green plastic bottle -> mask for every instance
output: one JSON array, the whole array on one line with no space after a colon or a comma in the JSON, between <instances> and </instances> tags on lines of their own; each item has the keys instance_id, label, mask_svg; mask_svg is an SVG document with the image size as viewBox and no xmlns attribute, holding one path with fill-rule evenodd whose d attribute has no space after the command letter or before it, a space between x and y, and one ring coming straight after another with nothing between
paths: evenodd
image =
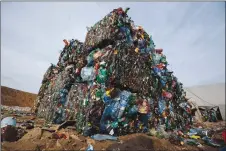
<instances>
[{"instance_id":1,"label":"green plastic bottle","mask_svg":"<svg viewBox=\"0 0 226 151\"><path fill-rule=\"evenodd\" d=\"M116 121L117 122L113 122L111 125L112 128L117 128L118 126L118 122Z\"/></svg>"},{"instance_id":2,"label":"green plastic bottle","mask_svg":"<svg viewBox=\"0 0 226 151\"><path fill-rule=\"evenodd\" d=\"M97 82L100 83L105 83L105 82L107 79L108 71L104 68L102 66L99 70L97 77Z\"/></svg>"},{"instance_id":3,"label":"green plastic bottle","mask_svg":"<svg viewBox=\"0 0 226 151\"><path fill-rule=\"evenodd\" d=\"M192 139L186 139L184 142L189 145L193 145L197 146L201 144L196 140Z\"/></svg>"},{"instance_id":4,"label":"green plastic bottle","mask_svg":"<svg viewBox=\"0 0 226 151\"><path fill-rule=\"evenodd\" d=\"M97 97L95 98L101 98L103 95L103 93L101 89L98 89L96 92L95 96Z\"/></svg>"}]
</instances>

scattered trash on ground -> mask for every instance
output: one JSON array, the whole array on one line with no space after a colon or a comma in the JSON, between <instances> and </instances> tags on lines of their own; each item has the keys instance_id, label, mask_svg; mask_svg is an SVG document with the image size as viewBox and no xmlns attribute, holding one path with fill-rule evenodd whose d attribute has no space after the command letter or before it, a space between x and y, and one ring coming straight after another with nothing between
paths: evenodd
<instances>
[{"instance_id":1,"label":"scattered trash on ground","mask_svg":"<svg viewBox=\"0 0 226 151\"><path fill-rule=\"evenodd\" d=\"M86 39L84 43L74 39L69 40L63 39L65 46L61 52L57 65L51 64L43 77L42 83L33 109L37 117L28 112L29 108L13 110L13 114L21 117L25 114L31 116L29 120L21 122L18 127L15 117L7 117L1 120L2 140L11 142L19 140L41 141L45 138L51 139L52 143L61 149L68 147L76 147L80 149L89 151L97 149L94 144L87 143L86 146L82 146L88 136L95 141L111 143L115 141L122 146L127 143L118 143L117 141L123 136L136 133L141 133L151 135L140 140L150 141L149 150L152 146L150 137L157 139L167 139L172 144L176 146L184 146L188 145L203 148L204 144L214 147L223 147L224 144L219 143L212 138L216 132L222 132L222 140L226 141L226 135L225 128L217 131L213 129L204 128L197 124L193 117L196 110L191 104L186 97L186 93L183 89L183 85L173 74L167 67L168 63L162 49L157 49L151 36L140 26L135 26L133 21L127 15L129 8L125 9L119 8L112 11L92 27L88 28ZM39 118L44 118L45 122L38 129L34 122ZM214 122L218 120L213 112L211 112L209 121ZM115 150L121 150L117 146ZM27 135L25 130L29 131ZM74 145L66 145L70 143Z\"/></svg>"}]
</instances>

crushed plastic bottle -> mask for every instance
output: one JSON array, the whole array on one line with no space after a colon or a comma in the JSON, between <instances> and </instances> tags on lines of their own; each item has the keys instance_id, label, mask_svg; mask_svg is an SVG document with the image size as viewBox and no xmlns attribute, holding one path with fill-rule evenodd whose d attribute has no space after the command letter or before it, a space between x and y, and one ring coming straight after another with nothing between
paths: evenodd
<instances>
[{"instance_id":1,"label":"crushed plastic bottle","mask_svg":"<svg viewBox=\"0 0 226 151\"><path fill-rule=\"evenodd\" d=\"M185 138L184 143L190 145L200 146L201 145L197 140L191 139L186 139Z\"/></svg>"},{"instance_id":2,"label":"crushed plastic bottle","mask_svg":"<svg viewBox=\"0 0 226 151\"><path fill-rule=\"evenodd\" d=\"M205 141L204 142L208 145L215 147L221 147L221 145L216 143L210 138L206 136L205 136L201 139Z\"/></svg>"},{"instance_id":3,"label":"crushed plastic bottle","mask_svg":"<svg viewBox=\"0 0 226 151\"><path fill-rule=\"evenodd\" d=\"M89 144L86 150L87 151L94 151L94 147L90 144Z\"/></svg>"},{"instance_id":4,"label":"crushed plastic bottle","mask_svg":"<svg viewBox=\"0 0 226 151\"><path fill-rule=\"evenodd\" d=\"M189 136L196 135L203 137L206 136L211 137L213 135L213 131L211 130L205 130L200 128L196 128L194 129L190 129L188 134Z\"/></svg>"},{"instance_id":5,"label":"crushed plastic bottle","mask_svg":"<svg viewBox=\"0 0 226 151\"><path fill-rule=\"evenodd\" d=\"M91 138L95 140L101 141L106 140L111 140L116 141L119 139L117 137L109 135L99 134L94 134L96 135L92 135Z\"/></svg>"}]
</instances>

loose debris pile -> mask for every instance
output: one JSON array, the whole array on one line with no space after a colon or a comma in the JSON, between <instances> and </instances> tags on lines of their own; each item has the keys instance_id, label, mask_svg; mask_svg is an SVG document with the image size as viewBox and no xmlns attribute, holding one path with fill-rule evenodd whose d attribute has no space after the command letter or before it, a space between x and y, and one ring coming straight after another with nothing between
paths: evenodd
<instances>
[{"instance_id":1,"label":"loose debris pile","mask_svg":"<svg viewBox=\"0 0 226 151\"><path fill-rule=\"evenodd\" d=\"M31 112L31 108L29 107L25 107L13 106L9 106L1 105L1 110L5 110L15 112L23 112L24 113L25 112L30 113Z\"/></svg>"},{"instance_id":2,"label":"loose debris pile","mask_svg":"<svg viewBox=\"0 0 226 151\"><path fill-rule=\"evenodd\" d=\"M73 39L69 41L64 40L65 46L62 51L57 65L51 65L45 74L42 83L34 108L37 115L46 119L47 123L60 124L68 120L76 120L75 126L77 131L85 136L92 136L91 138L98 140L107 139L117 140L117 136L132 133L147 132L152 135L162 138L170 138L171 142L177 144L181 144L185 143L189 144L200 145L195 139L201 138L208 144L215 146L220 146L211 140L211 130L192 128L192 108L185 97L185 92L183 89L183 84L179 82L172 72L167 69L168 63L162 49L156 49L152 37L147 34L141 26L135 26L132 20L127 15L128 7L125 11L119 8L114 10L89 29L84 44L78 41ZM58 138L64 138L64 135L55 134L51 137Z\"/></svg>"},{"instance_id":3,"label":"loose debris pile","mask_svg":"<svg viewBox=\"0 0 226 151\"><path fill-rule=\"evenodd\" d=\"M82 150L182 150L192 150L196 151L201 150L205 151L214 150L220 150L217 148L210 147L215 145L215 147L221 145L223 146L223 141L222 136L225 137L225 130L222 134L223 126L226 124L222 122L212 123L205 123L205 125L201 124L202 125L202 129L206 129L206 126L210 128L214 128L214 134L212 137L211 144L207 141L198 138L198 136L204 136L206 132L202 133L198 132L195 136L189 137L188 133L177 130L173 132L168 132L170 139L159 139L162 135L160 130L155 131L155 134L160 133L154 137L139 133L126 135L118 137L102 134L96 134L90 137L85 137L81 135L76 132L75 127L71 126L75 124L75 121L67 121L61 124L56 125L52 124L52 126L44 125L44 120L37 118L34 120L32 116L27 116L25 117L16 117L16 128L15 125L15 120L6 122L6 119L14 119L9 117L2 120L2 133L1 137L2 143L2 150L8 151L15 150ZM30 129L26 129L26 123L34 123L34 128ZM198 129L190 130L193 136ZM207 133L208 136L212 135L209 130ZM195 127L201 127L195 124L194 124ZM211 146L207 146L207 144Z\"/></svg>"}]
</instances>

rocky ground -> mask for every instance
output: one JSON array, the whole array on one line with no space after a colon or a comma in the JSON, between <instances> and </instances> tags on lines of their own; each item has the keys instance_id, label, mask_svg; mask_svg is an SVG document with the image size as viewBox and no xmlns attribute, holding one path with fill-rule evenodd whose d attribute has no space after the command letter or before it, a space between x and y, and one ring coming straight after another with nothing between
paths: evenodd
<instances>
[{"instance_id":1,"label":"rocky ground","mask_svg":"<svg viewBox=\"0 0 226 151\"><path fill-rule=\"evenodd\" d=\"M35 124L34 129L26 130L27 132L22 138L15 142L2 142L2 151L25 150L34 150L38 151L51 150L86 150L88 144L92 144L95 150L137 150L170 150L179 151L183 150L183 151L187 150L198 151L204 150L206 151L219 150L219 148L214 148L206 145L200 140L203 145L202 147L191 146L187 145L180 146L172 144L166 139L160 139L156 137L145 135L147 134L132 134L124 136L119 137L118 141L95 141L89 137L85 137L81 135L77 134L77 132L71 127L63 129L57 130L60 125L53 125L47 130L43 130L45 123L44 119L36 118L31 115L26 115L28 116L23 115L13 114L13 116L16 116L18 125L28 120L33 120ZM219 122L215 123L208 123L198 124L203 126L203 127L221 128L225 126L225 122ZM223 141L222 134L222 130L220 130L213 136L215 140L219 141ZM12 116L12 113L6 112L3 111L2 117L8 116ZM59 139L53 134L63 134L64 138ZM52 130L56 130L56 132L47 131L51 129Z\"/></svg>"}]
</instances>

